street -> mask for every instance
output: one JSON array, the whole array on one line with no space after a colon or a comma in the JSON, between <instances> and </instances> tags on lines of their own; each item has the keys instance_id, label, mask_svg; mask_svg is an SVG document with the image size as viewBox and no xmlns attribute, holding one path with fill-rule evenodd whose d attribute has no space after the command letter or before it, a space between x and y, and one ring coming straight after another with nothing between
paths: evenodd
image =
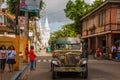
<instances>
[{"instance_id":1,"label":"street","mask_svg":"<svg viewBox=\"0 0 120 80\"><path fill-rule=\"evenodd\" d=\"M111 61L105 60L99 60L89 59L88 68L89 68L88 75L88 79L86 80L119 80L120 78L119 73L120 75L120 69L119 71L120 66L120 62ZM50 70L50 68L51 56L38 56L36 60L37 63L36 68L34 71L29 71L29 69L28 69L21 75L20 80L24 80L22 79L27 80L52 80L52 74ZM59 75L59 79L56 80L83 80L78 74L72 73L62 73L62 75Z\"/></svg>"}]
</instances>

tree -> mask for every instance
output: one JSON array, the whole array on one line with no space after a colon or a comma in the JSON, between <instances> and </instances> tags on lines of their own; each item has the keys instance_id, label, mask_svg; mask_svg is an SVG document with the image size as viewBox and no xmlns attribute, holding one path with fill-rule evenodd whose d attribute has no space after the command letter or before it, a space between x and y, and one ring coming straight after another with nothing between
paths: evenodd
<instances>
[{"instance_id":1,"label":"tree","mask_svg":"<svg viewBox=\"0 0 120 80\"><path fill-rule=\"evenodd\" d=\"M75 22L73 28L74 26L75 30L78 34L81 33L81 26L80 19L86 12L89 8L88 9L88 4L85 3L84 0L77 0L74 2L70 0L69 0L67 4L66 3L66 8L64 10L66 14L66 18L67 17Z\"/></svg>"},{"instance_id":2,"label":"tree","mask_svg":"<svg viewBox=\"0 0 120 80\"><path fill-rule=\"evenodd\" d=\"M104 0L95 0L91 6L91 10L99 6Z\"/></svg>"},{"instance_id":3,"label":"tree","mask_svg":"<svg viewBox=\"0 0 120 80\"><path fill-rule=\"evenodd\" d=\"M70 24L67 24L63 26L62 25L62 29L54 32L52 33L51 34L49 42L51 43L51 42L56 40L57 39L61 37L75 37L77 34L74 29L74 27L73 29L74 23Z\"/></svg>"},{"instance_id":4,"label":"tree","mask_svg":"<svg viewBox=\"0 0 120 80\"><path fill-rule=\"evenodd\" d=\"M7 0L7 3L9 7L8 8L11 14L15 14L15 10L16 2L18 0Z\"/></svg>"},{"instance_id":5,"label":"tree","mask_svg":"<svg viewBox=\"0 0 120 80\"><path fill-rule=\"evenodd\" d=\"M66 5L66 8L64 10L65 14L67 15L65 16L74 21L74 25L72 26L77 34L80 34L82 31L81 32L82 28L82 24L80 20L80 18L81 18L86 14L88 13L93 9L100 5L103 1L104 0L95 0L92 5L90 5L84 2L84 0L75 0L75 2L74 2L71 0L69 0Z\"/></svg>"},{"instance_id":6,"label":"tree","mask_svg":"<svg viewBox=\"0 0 120 80\"><path fill-rule=\"evenodd\" d=\"M76 33L75 30L73 26L75 26L74 23L70 23L72 24L67 24L62 27L63 33L65 34L64 38L65 36L70 37L75 37L77 35L77 31Z\"/></svg>"},{"instance_id":7,"label":"tree","mask_svg":"<svg viewBox=\"0 0 120 80\"><path fill-rule=\"evenodd\" d=\"M71 24L67 24L63 26L62 25L62 29L54 32L52 33L51 34L50 40L48 41L52 42L50 41L55 41L57 38L62 37L73 37L78 36L76 35L81 33L81 28L82 28L81 24L80 19L81 18L86 14L88 13L95 8L100 5L103 1L104 0L96 0L93 2L94 3L90 5L84 2L84 0L75 0L75 2L74 2L70 0L69 0L67 4L66 3L66 8L64 10L66 14L66 18L67 17L75 22Z\"/></svg>"}]
</instances>

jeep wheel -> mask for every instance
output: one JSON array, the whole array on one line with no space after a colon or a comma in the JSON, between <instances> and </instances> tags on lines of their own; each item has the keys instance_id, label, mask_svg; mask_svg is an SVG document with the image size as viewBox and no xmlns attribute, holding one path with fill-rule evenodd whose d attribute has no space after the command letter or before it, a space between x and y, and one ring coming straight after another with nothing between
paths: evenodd
<instances>
[{"instance_id":1,"label":"jeep wheel","mask_svg":"<svg viewBox=\"0 0 120 80\"><path fill-rule=\"evenodd\" d=\"M87 79L88 75L88 68L87 64L85 65L86 71L82 72L82 77L83 79Z\"/></svg>"},{"instance_id":2,"label":"jeep wheel","mask_svg":"<svg viewBox=\"0 0 120 80\"><path fill-rule=\"evenodd\" d=\"M52 70L51 68L52 73L52 77L53 79L57 79L58 75L57 72L54 71L54 64L52 64Z\"/></svg>"},{"instance_id":3,"label":"jeep wheel","mask_svg":"<svg viewBox=\"0 0 120 80\"><path fill-rule=\"evenodd\" d=\"M53 79L57 79L58 77L57 72L52 71L54 72L52 72L52 77Z\"/></svg>"}]
</instances>

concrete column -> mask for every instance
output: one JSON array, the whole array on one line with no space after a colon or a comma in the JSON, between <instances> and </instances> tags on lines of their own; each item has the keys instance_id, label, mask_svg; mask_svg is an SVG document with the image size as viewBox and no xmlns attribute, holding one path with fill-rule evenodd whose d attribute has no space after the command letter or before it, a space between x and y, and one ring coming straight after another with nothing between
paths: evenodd
<instances>
[{"instance_id":1,"label":"concrete column","mask_svg":"<svg viewBox=\"0 0 120 80\"><path fill-rule=\"evenodd\" d=\"M106 34L106 47L109 48L108 41L108 34ZM107 49L106 48L106 53L108 53Z\"/></svg>"},{"instance_id":2,"label":"concrete column","mask_svg":"<svg viewBox=\"0 0 120 80\"><path fill-rule=\"evenodd\" d=\"M91 43L89 42L91 42L89 37L88 39L88 51L89 51L91 47L90 48Z\"/></svg>"},{"instance_id":3,"label":"concrete column","mask_svg":"<svg viewBox=\"0 0 120 80\"><path fill-rule=\"evenodd\" d=\"M99 46L98 45L98 37L96 35L95 39L96 41L95 40L96 43L95 48L96 50Z\"/></svg>"},{"instance_id":4,"label":"concrete column","mask_svg":"<svg viewBox=\"0 0 120 80\"><path fill-rule=\"evenodd\" d=\"M113 39L112 34L108 34L107 43L108 46L111 50L112 42L113 44Z\"/></svg>"}]
</instances>

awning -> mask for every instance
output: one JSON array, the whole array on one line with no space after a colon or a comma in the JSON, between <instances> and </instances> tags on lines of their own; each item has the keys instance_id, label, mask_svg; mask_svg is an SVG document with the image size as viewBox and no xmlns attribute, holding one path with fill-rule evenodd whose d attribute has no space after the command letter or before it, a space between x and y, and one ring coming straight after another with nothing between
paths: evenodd
<instances>
[{"instance_id":1,"label":"awning","mask_svg":"<svg viewBox=\"0 0 120 80\"><path fill-rule=\"evenodd\" d=\"M20 9L21 11L34 12L39 12L40 0L20 0Z\"/></svg>"}]
</instances>

